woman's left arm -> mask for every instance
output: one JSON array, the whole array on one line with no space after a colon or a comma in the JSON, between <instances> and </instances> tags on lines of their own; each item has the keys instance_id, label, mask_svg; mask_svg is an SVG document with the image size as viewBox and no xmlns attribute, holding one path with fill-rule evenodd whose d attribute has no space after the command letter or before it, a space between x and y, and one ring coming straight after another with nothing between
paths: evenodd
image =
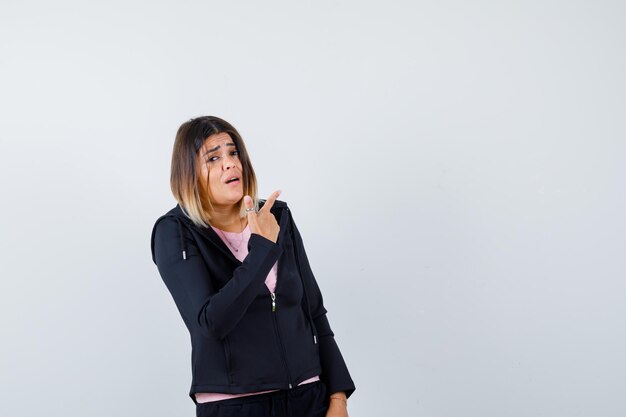
<instances>
[{"instance_id":1,"label":"woman's left arm","mask_svg":"<svg viewBox=\"0 0 626 417\"><path fill-rule=\"evenodd\" d=\"M294 233L294 242L298 255L301 271L306 284L307 297L310 305L311 313L317 333L322 371L320 378L327 386L328 393L342 393L347 399L354 392L355 386L342 355L335 340L333 332L328 321L322 295L309 263L300 233L294 221L289 208L291 226ZM331 403L340 401L331 399ZM341 417L342 414L335 414ZM339 396L342 394L333 394Z\"/></svg>"}]
</instances>

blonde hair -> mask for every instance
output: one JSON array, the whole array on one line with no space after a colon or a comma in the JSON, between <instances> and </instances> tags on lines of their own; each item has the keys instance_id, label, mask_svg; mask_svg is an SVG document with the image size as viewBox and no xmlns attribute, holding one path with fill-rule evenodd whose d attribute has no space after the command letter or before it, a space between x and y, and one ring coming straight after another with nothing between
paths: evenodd
<instances>
[{"instance_id":1,"label":"blonde hair","mask_svg":"<svg viewBox=\"0 0 626 417\"><path fill-rule=\"evenodd\" d=\"M230 124L224 120L214 116L203 116L188 120L179 127L174 142L171 164L170 186L174 197L185 213L197 226L209 228L212 217L213 209L208 179L206 183L206 190L201 187L199 174L201 170L198 165L200 161L197 155L208 137L223 132L228 134L236 145L242 167L243 193L252 197L254 207L258 211L257 183L256 176L243 140L237 130ZM240 217L246 216L245 206L242 198L239 204L239 211Z\"/></svg>"}]
</instances>

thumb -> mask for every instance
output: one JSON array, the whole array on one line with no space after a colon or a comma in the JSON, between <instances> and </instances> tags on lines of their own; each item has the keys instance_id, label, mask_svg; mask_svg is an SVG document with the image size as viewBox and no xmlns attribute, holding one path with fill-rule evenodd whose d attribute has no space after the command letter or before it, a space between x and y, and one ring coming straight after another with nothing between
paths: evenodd
<instances>
[{"instance_id":1,"label":"thumb","mask_svg":"<svg viewBox=\"0 0 626 417\"><path fill-rule=\"evenodd\" d=\"M244 198L244 204L247 209L249 209L253 207L253 201L251 197L247 195L245 195Z\"/></svg>"},{"instance_id":2,"label":"thumb","mask_svg":"<svg viewBox=\"0 0 626 417\"><path fill-rule=\"evenodd\" d=\"M258 233L257 218L255 210L248 210L253 208L253 200L250 196L246 195L244 197L244 204L247 210L246 210L247 217L249 226L252 233Z\"/></svg>"}]
</instances>

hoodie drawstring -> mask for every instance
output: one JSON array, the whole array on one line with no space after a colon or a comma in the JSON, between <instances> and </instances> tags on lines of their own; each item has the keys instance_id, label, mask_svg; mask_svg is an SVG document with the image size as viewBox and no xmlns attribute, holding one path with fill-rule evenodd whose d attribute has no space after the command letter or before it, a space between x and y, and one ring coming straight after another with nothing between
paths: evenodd
<instances>
[{"instance_id":1,"label":"hoodie drawstring","mask_svg":"<svg viewBox=\"0 0 626 417\"><path fill-rule=\"evenodd\" d=\"M185 242L184 241L182 226L182 221L179 217L175 216L175 218L178 224L179 233L180 237L180 241L182 254L183 261L187 259L186 254Z\"/></svg>"}]
</instances>

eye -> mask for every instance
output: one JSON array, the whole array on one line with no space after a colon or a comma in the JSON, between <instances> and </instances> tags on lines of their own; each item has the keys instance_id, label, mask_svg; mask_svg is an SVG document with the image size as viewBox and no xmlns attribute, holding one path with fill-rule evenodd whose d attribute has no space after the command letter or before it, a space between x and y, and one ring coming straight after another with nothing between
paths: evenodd
<instances>
[{"instance_id":1,"label":"eye","mask_svg":"<svg viewBox=\"0 0 626 417\"><path fill-rule=\"evenodd\" d=\"M217 160L213 158L219 158L218 156L214 156L207 159L206 160L207 164L209 162L214 162ZM234 150L236 151L232 151L231 154L234 155L239 156L240 154L238 150Z\"/></svg>"}]
</instances>

